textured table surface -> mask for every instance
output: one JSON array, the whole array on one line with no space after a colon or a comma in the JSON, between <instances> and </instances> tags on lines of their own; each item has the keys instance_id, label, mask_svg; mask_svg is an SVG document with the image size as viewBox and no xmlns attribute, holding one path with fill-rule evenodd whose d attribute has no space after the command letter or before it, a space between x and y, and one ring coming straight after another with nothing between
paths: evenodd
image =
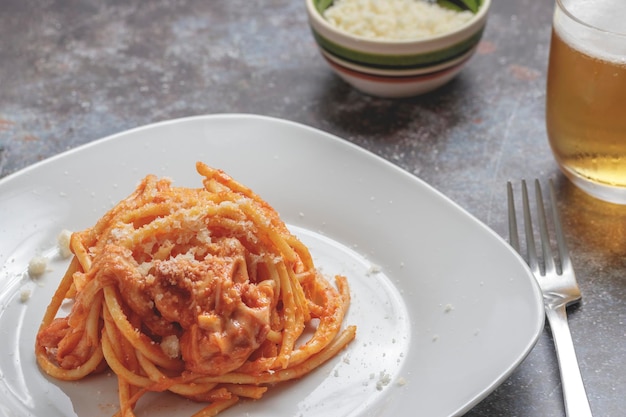
<instances>
[{"instance_id":1,"label":"textured table surface","mask_svg":"<svg viewBox=\"0 0 626 417\"><path fill-rule=\"evenodd\" d=\"M319 55L308 28L303 0L156 0L152 1L4 0L0 3L0 176L5 176L63 151L126 129L172 118L213 113L253 113L292 120L327 131L368 149L426 181L506 238L505 182L525 178L555 179L567 237L584 297L582 305L569 311L571 327L592 408L596 416L623 416L626 405L626 208L599 202L576 190L558 171L547 143L544 121L545 80L553 2L546 0L495 1L482 43L466 69L451 83L430 95L404 100L386 100L363 95L336 78ZM547 328L528 357L502 385L466 415L470 416L563 416L562 393L551 336Z\"/></svg>"}]
</instances>

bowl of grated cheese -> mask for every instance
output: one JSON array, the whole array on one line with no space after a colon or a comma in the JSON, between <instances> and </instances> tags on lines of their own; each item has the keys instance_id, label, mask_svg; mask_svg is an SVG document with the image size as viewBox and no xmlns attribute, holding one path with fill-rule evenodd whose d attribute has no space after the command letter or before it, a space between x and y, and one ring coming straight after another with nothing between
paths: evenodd
<instances>
[{"instance_id":1,"label":"bowl of grated cheese","mask_svg":"<svg viewBox=\"0 0 626 417\"><path fill-rule=\"evenodd\" d=\"M461 0L464 4L472 3L471 11L453 6L460 1L407 0L306 0L306 6L312 33L321 54L332 70L346 82L364 93L376 96L391 98L411 97L433 91L453 79L468 62L473 55L482 37L486 23L491 0Z\"/></svg>"}]
</instances>

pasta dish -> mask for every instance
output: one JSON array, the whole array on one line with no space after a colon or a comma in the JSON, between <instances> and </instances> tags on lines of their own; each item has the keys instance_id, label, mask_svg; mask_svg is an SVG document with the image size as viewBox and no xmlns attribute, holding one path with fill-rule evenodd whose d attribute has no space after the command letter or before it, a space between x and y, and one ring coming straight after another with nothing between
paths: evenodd
<instances>
[{"instance_id":1,"label":"pasta dish","mask_svg":"<svg viewBox=\"0 0 626 417\"><path fill-rule=\"evenodd\" d=\"M223 172L199 162L195 167L204 180L201 188L174 187L170 180L147 175L133 193L110 210L92 227L72 234L70 244L73 258L46 311L37 335L35 350L37 361L44 373L61 380L74 381L110 369L117 375L120 409L114 416L132 417L144 393L170 391L186 398L206 404L193 417L214 416L243 398L259 399L272 384L300 378L340 352L355 336L356 326L341 327L350 301L346 277L336 276L333 285L316 269L307 247L291 234L275 210L255 193ZM61 316L61 307L69 302L72 308L66 316Z\"/></svg>"}]
</instances>

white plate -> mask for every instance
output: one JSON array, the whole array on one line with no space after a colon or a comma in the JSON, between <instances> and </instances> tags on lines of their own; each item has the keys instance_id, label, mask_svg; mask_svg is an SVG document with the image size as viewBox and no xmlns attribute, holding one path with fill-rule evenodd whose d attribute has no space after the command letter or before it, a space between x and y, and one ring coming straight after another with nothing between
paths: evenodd
<instances>
[{"instance_id":1,"label":"white plate","mask_svg":"<svg viewBox=\"0 0 626 417\"><path fill-rule=\"evenodd\" d=\"M198 159L223 169L270 201L294 231L308 244L318 265L328 274L347 274L354 299L345 322L358 325L357 339L339 356L301 380L273 388L260 401L243 401L222 416L447 416L463 414L501 383L531 350L543 326L543 309L539 290L524 262L492 231L425 183L378 157L334 136L291 122L250 115L217 115L169 121L136 129L97 141L34 165L0 181L0 352L0 415L69 416L73 415L106 416L114 413L117 402L114 376L103 375L70 384L48 379L40 373L33 356L34 339L42 314L68 263L57 254L56 237L62 229L79 230L90 226L112 205L130 193L141 178L149 173L171 177L176 185L202 186L193 166ZM137 406L138 416L190 415L200 406L171 395L154 395ZM27 264L36 254L49 258L49 272L37 279L27 277Z\"/></svg>"}]
</instances>

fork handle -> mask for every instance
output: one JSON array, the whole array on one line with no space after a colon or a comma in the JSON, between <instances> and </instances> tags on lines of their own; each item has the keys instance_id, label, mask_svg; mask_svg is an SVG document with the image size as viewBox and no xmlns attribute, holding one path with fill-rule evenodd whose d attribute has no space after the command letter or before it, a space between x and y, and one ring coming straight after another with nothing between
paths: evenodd
<instances>
[{"instance_id":1,"label":"fork handle","mask_svg":"<svg viewBox=\"0 0 626 417\"><path fill-rule=\"evenodd\" d=\"M566 415L569 417L591 417L592 415L579 367L567 319L565 303L554 306L546 305L546 315L549 322L557 354L561 377Z\"/></svg>"}]
</instances>

